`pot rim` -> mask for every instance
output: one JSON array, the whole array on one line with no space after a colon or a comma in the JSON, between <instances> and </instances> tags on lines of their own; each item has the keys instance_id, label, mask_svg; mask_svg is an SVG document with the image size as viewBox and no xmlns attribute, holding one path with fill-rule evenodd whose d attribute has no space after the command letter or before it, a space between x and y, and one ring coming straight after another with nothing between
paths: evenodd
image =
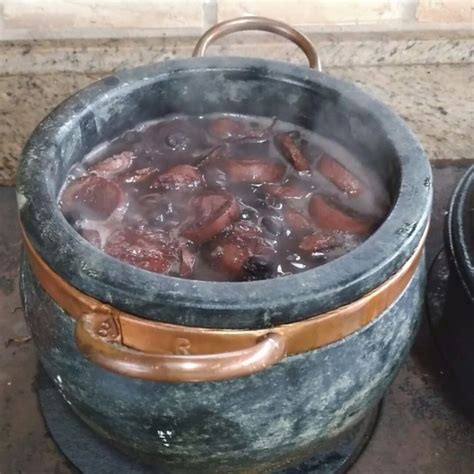
<instances>
[{"instance_id":1,"label":"pot rim","mask_svg":"<svg viewBox=\"0 0 474 474\"><path fill-rule=\"evenodd\" d=\"M80 290L104 302L141 316L166 322L176 322L176 314L182 313L181 323L190 326L234 328L258 328L303 319L358 299L398 271L413 253L428 223L432 197L432 179L430 166L419 143L403 121L381 102L352 84L306 68L268 60L226 57L168 61L123 71L90 85L66 100L37 126L24 149L17 177L17 195L20 219L34 247L51 268ZM399 162L400 188L387 219L367 240L354 250L325 265L299 274L268 280L252 282L208 282L176 278L152 273L120 261L95 248L81 237L66 220L57 206L52 182L46 179L44 169L49 169L58 155L61 139L71 133L71 126L81 132L79 125L82 118L91 112L91 105L123 95L144 86L179 75L197 74L201 71L240 71L250 69L258 72L259 78L269 78L292 83L308 89L314 84L334 90L377 119L388 142L393 146ZM294 316L286 317L290 310Z\"/></svg>"},{"instance_id":2,"label":"pot rim","mask_svg":"<svg viewBox=\"0 0 474 474\"><path fill-rule=\"evenodd\" d=\"M474 301L474 242L469 242L470 230L467 222L469 218L474 219L474 216L468 217L468 211L469 200L474 194L474 166L472 164L462 177L453 193L448 211L446 231L446 241L449 259L454 270L457 274L461 283L464 288L467 295Z\"/></svg>"}]
</instances>

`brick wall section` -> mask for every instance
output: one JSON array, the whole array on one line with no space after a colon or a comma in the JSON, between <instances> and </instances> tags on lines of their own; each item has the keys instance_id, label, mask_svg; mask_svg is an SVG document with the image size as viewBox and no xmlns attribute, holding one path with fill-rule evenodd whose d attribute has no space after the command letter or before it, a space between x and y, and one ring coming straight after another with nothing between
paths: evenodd
<instances>
[{"instance_id":1,"label":"brick wall section","mask_svg":"<svg viewBox=\"0 0 474 474\"><path fill-rule=\"evenodd\" d=\"M370 30L374 24L379 29L425 28L429 24L468 25L472 22L473 0L151 0L119 1L65 0L0 0L0 40L48 38L84 38L168 35L177 36L197 35L217 21L250 14L261 15L283 20L307 31L336 30L343 28L359 28Z\"/></svg>"}]
</instances>

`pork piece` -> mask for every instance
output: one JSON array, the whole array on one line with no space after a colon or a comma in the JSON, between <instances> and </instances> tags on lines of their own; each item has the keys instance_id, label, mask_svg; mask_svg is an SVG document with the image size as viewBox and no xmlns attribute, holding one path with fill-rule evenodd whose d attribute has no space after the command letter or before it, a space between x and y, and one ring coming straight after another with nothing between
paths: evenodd
<instances>
[{"instance_id":1,"label":"pork piece","mask_svg":"<svg viewBox=\"0 0 474 474\"><path fill-rule=\"evenodd\" d=\"M105 252L111 256L130 264L152 272L161 273L168 273L179 258L179 252L176 243L172 241L166 233L155 231L157 230L149 231L142 229L125 228L112 232L108 238L104 248Z\"/></svg>"},{"instance_id":2,"label":"pork piece","mask_svg":"<svg viewBox=\"0 0 474 474\"><path fill-rule=\"evenodd\" d=\"M293 137L291 132L285 132L276 134L274 140L275 144L278 149L288 162L290 162L297 171L307 171L310 169L309 164L302 151L296 141Z\"/></svg>"},{"instance_id":3,"label":"pork piece","mask_svg":"<svg viewBox=\"0 0 474 474\"><path fill-rule=\"evenodd\" d=\"M88 168L88 172L100 175L105 177L109 177L120 174L128 170L132 165L133 161L136 157L133 153L128 151L123 152L112 156L96 163L92 165Z\"/></svg>"},{"instance_id":4,"label":"pork piece","mask_svg":"<svg viewBox=\"0 0 474 474\"><path fill-rule=\"evenodd\" d=\"M248 262L250 257L254 256L267 257L274 253L274 249L273 245L264 239L261 229L256 226L246 223L240 222L235 224L231 230L222 234L212 241L209 256L211 263L217 270L235 278L243 277L245 273L245 267Z\"/></svg>"},{"instance_id":5,"label":"pork piece","mask_svg":"<svg viewBox=\"0 0 474 474\"><path fill-rule=\"evenodd\" d=\"M184 223L180 231L181 235L197 243L203 243L215 236L238 218L240 213L239 204L232 194L225 192L218 192L208 191L192 198L190 205L190 219Z\"/></svg>"},{"instance_id":6,"label":"pork piece","mask_svg":"<svg viewBox=\"0 0 474 474\"><path fill-rule=\"evenodd\" d=\"M303 187L297 185L287 184L267 184L262 188L266 193L276 198L285 200L288 199L300 199L306 196L307 193Z\"/></svg>"},{"instance_id":7,"label":"pork piece","mask_svg":"<svg viewBox=\"0 0 474 474\"><path fill-rule=\"evenodd\" d=\"M190 165L177 165L170 168L165 172L158 175L155 181L150 186L151 189L177 190L191 190L196 189L202 186L202 178L201 174L197 168Z\"/></svg>"},{"instance_id":8,"label":"pork piece","mask_svg":"<svg viewBox=\"0 0 474 474\"><path fill-rule=\"evenodd\" d=\"M360 180L356 177L341 164L336 160L328 155L324 154L319 160L317 166L318 171L326 178L342 191L347 194L352 195L357 195L363 190L363 186Z\"/></svg>"},{"instance_id":9,"label":"pork piece","mask_svg":"<svg viewBox=\"0 0 474 474\"><path fill-rule=\"evenodd\" d=\"M309 219L302 213L292 208L289 208L284 211L283 216L285 223L291 232L298 233L308 232L312 230L313 226Z\"/></svg>"},{"instance_id":10,"label":"pork piece","mask_svg":"<svg viewBox=\"0 0 474 474\"><path fill-rule=\"evenodd\" d=\"M309 213L314 221L320 228L330 230L336 230L357 235L368 235L374 228L374 223L373 219L365 216L361 216L352 210L345 208L333 198L318 194L314 194L311 198L309 205Z\"/></svg>"},{"instance_id":11,"label":"pork piece","mask_svg":"<svg viewBox=\"0 0 474 474\"><path fill-rule=\"evenodd\" d=\"M259 183L266 183L277 182L281 180L285 173L285 167L280 164L263 159L254 159L232 160L228 159L223 162L222 167L232 182L241 182L258 184Z\"/></svg>"},{"instance_id":12,"label":"pork piece","mask_svg":"<svg viewBox=\"0 0 474 474\"><path fill-rule=\"evenodd\" d=\"M299 249L305 252L312 253L321 252L335 247L340 244L340 238L335 233L321 230L319 230L311 234L305 236L302 240L299 245Z\"/></svg>"},{"instance_id":13,"label":"pork piece","mask_svg":"<svg viewBox=\"0 0 474 474\"><path fill-rule=\"evenodd\" d=\"M109 217L112 213L123 202L123 196L122 192L117 184L102 177L95 175L87 175L76 179L70 183L64 190L60 199L60 204L62 212L67 216L73 216L95 220L104 220Z\"/></svg>"}]
</instances>

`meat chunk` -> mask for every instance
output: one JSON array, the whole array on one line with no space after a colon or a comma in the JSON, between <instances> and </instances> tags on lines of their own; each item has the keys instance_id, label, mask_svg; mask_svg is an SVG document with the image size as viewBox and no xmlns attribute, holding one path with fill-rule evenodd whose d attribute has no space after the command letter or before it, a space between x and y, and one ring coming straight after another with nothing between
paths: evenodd
<instances>
[{"instance_id":1,"label":"meat chunk","mask_svg":"<svg viewBox=\"0 0 474 474\"><path fill-rule=\"evenodd\" d=\"M305 252L312 253L319 252L333 248L339 245L340 241L337 235L331 232L320 230L315 232L304 237L299 245L299 249L303 250Z\"/></svg>"},{"instance_id":2,"label":"meat chunk","mask_svg":"<svg viewBox=\"0 0 474 474\"><path fill-rule=\"evenodd\" d=\"M313 227L312 223L311 223L307 217L300 212L294 209L289 208L284 211L284 220L289 229L293 232L299 233L311 231Z\"/></svg>"},{"instance_id":3,"label":"meat chunk","mask_svg":"<svg viewBox=\"0 0 474 474\"><path fill-rule=\"evenodd\" d=\"M246 128L243 123L228 117L224 117L211 120L208 125L208 132L215 138L222 140L226 140L243 136L245 135Z\"/></svg>"},{"instance_id":4,"label":"meat chunk","mask_svg":"<svg viewBox=\"0 0 474 474\"><path fill-rule=\"evenodd\" d=\"M352 195L357 195L363 190L363 186L360 180L357 178L335 159L325 154L319 159L317 167L318 171L342 191L347 194Z\"/></svg>"},{"instance_id":5,"label":"meat chunk","mask_svg":"<svg viewBox=\"0 0 474 474\"><path fill-rule=\"evenodd\" d=\"M92 165L88 168L89 173L93 173L108 177L122 173L128 170L132 166L133 161L136 157L133 153L128 151L125 151L121 153L114 155L96 163Z\"/></svg>"},{"instance_id":6,"label":"meat chunk","mask_svg":"<svg viewBox=\"0 0 474 474\"><path fill-rule=\"evenodd\" d=\"M309 213L314 221L320 228L330 230L337 230L357 235L365 235L370 233L374 227L374 223L372 219L364 216L359 215L352 210L346 209L342 206L334 199L318 194L314 194L311 198L309 205Z\"/></svg>"},{"instance_id":7,"label":"meat chunk","mask_svg":"<svg viewBox=\"0 0 474 474\"><path fill-rule=\"evenodd\" d=\"M296 185L284 184L286 185L274 184L266 184L263 189L268 194L274 197L281 199L300 199L306 196L307 192L303 187Z\"/></svg>"},{"instance_id":8,"label":"meat chunk","mask_svg":"<svg viewBox=\"0 0 474 474\"><path fill-rule=\"evenodd\" d=\"M152 272L161 273L168 273L172 268L174 264L178 262L178 251L176 243L171 240L167 234L155 231L148 231L140 229L125 228L112 232L107 239L104 250L111 256L130 264Z\"/></svg>"},{"instance_id":9,"label":"meat chunk","mask_svg":"<svg viewBox=\"0 0 474 474\"><path fill-rule=\"evenodd\" d=\"M237 223L230 231L217 237L213 243L209 257L211 262L216 269L234 278L241 278L245 273L245 269L250 257L257 256L269 256L274 253L274 248L272 244L264 239L261 231L258 227L245 223Z\"/></svg>"},{"instance_id":10,"label":"meat chunk","mask_svg":"<svg viewBox=\"0 0 474 474\"><path fill-rule=\"evenodd\" d=\"M310 169L309 164L303 153L301 149L298 145L290 132L283 133L279 133L275 135L275 144L286 160L290 162L297 171L306 171Z\"/></svg>"},{"instance_id":11,"label":"meat chunk","mask_svg":"<svg viewBox=\"0 0 474 474\"><path fill-rule=\"evenodd\" d=\"M222 166L224 170L229 177L231 181L235 182L256 183L266 183L277 182L281 180L285 173L285 167L277 163L273 163L264 159L246 159L242 160L226 160Z\"/></svg>"},{"instance_id":12,"label":"meat chunk","mask_svg":"<svg viewBox=\"0 0 474 474\"><path fill-rule=\"evenodd\" d=\"M177 165L172 167L165 172L158 175L156 181L151 185L151 189L180 190L190 190L198 188L202 186L202 178L201 174L197 168L190 165Z\"/></svg>"},{"instance_id":13,"label":"meat chunk","mask_svg":"<svg viewBox=\"0 0 474 474\"><path fill-rule=\"evenodd\" d=\"M215 236L239 217L240 212L240 208L235 198L232 194L225 192L213 192L209 191L201 194L193 198L191 202L191 217L181 228L181 235L197 243L203 243Z\"/></svg>"},{"instance_id":14,"label":"meat chunk","mask_svg":"<svg viewBox=\"0 0 474 474\"><path fill-rule=\"evenodd\" d=\"M60 205L63 213L67 216L80 216L95 220L103 220L109 217L116 208L120 205L123 200L122 192L117 184L102 177L95 175L87 175L76 179L70 183L63 191L60 201Z\"/></svg>"},{"instance_id":15,"label":"meat chunk","mask_svg":"<svg viewBox=\"0 0 474 474\"><path fill-rule=\"evenodd\" d=\"M121 174L117 179L118 182L129 184L146 184L154 181L160 172L158 168L154 167L146 167L126 172Z\"/></svg>"}]
</instances>

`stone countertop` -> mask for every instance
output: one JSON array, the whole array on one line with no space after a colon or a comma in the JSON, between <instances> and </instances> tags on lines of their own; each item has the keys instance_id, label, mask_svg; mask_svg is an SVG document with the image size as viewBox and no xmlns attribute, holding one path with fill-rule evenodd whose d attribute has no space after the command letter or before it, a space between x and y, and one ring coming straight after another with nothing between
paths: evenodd
<instances>
[{"instance_id":1,"label":"stone countertop","mask_svg":"<svg viewBox=\"0 0 474 474\"><path fill-rule=\"evenodd\" d=\"M474 159L474 141L472 131L474 108L472 107L474 95L473 79L474 71L471 63L458 64L422 65L336 66L328 67L325 72L339 78L355 82L388 104L404 118L420 140L431 160L446 159ZM58 71L54 73L0 75L0 185L13 185L18 157L27 138L38 121L63 100L79 89L102 77L105 73L89 73Z\"/></svg>"},{"instance_id":2,"label":"stone countertop","mask_svg":"<svg viewBox=\"0 0 474 474\"><path fill-rule=\"evenodd\" d=\"M449 159L474 159L474 136L473 132L474 118L474 68L470 65L453 65L435 65L387 66L375 68L335 68L329 72L336 77L354 82L373 93L378 98L393 108L406 122L421 142L430 160Z\"/></svg>"},{"instance_id":3,"label":"stone countertop","mask_svg":"<svg viewBox=\"0 0 474 474\"><path fill-rule=\"evenodd\" d=\"M433 339L425 316L413 348L387 393L377 428L365 451L350 471L351 474L445 474L449 473L470 474L474 473L474 426L459 409L459 396L453 391L454 383L444 365ZM0 260L3 264L0 271L0 474L71 474L77 472L61 454L48 433L40 413L36 393L37 357L33 343L24 338L28 335L23 316L18 289L18 262L20 253L19 230L17 225L14 188L0 188ZM444 214L454 187L467 167L460 162L439 162L434 163L434 186L435 194L433 219L427 243L427 258L430 263L442 245L443 236Z\"/></svg>"}]
</instances>

